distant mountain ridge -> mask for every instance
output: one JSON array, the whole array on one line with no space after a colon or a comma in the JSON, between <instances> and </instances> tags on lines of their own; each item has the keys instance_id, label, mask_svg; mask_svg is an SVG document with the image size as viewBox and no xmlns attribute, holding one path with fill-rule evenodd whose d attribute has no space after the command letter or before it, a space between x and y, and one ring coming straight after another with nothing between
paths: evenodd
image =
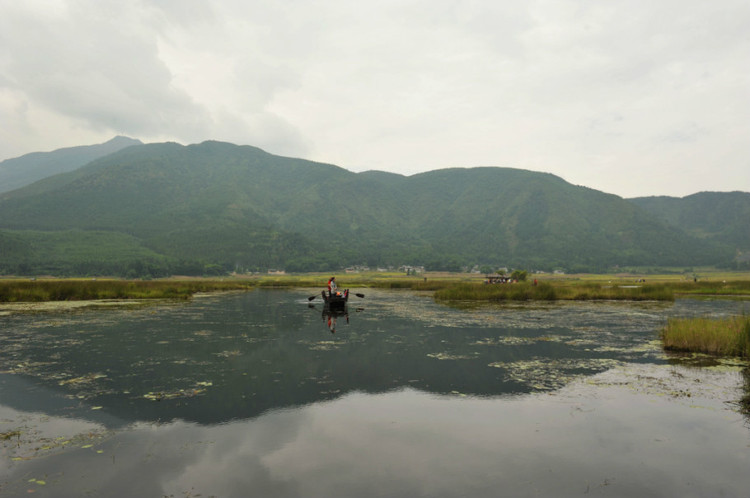
<instances>
[{"instance_id":1,"label":"distant mountain ridge","mask_svg":"<svg viewBox=\"0 0 750 498\"><path fill-rule=\"evenodd\" d=\"M35 152L0 162L0 193L16 189L53 175L74 170L96 159L110 154L129 146L142 144L142 141L122 136L117 136L102 144L64 148L49 152Z\"/></svg>"},{"instance_id":2,"label":"distant mountain ridge","mask_svg":"<svg viewBox=\"0 0 750 498\"><path fill-rule=\"evenodd\" d=\"M683 266L731 263L736 250L723 241L692 235L643 209L634 201L571 184L554 175L509 168L445 169L409 176L380 172L353 173L338 166L273 155L254 147L212 141L186 146L170 143L129 146L71 171L46 178L23 188L0 194L0 248L6 248L0 272L12 273L44 270L51 273L100 273L151 274L281 268L291 271L328 271L356 264L376 266L422 265L434 270L455 270L472 265L506 266L533 269L602 270L619 265ZM76 255L49 260L65 249ZM85 247L74 247L78 238L90 240Z\"/></svg>"},{"instance_id":3,"label":"distant mountain ridge","mask_svg":"<svg viewBox=\"0 0 750 498\"><path fill-rule=\"evenodd\" d=\"M750 252L750 193L736 191L734 192L702 192L681 198L664 196L635 198L630 201L671 225L699 238L716 240L732 246L737 250Z\"/></svg>"}]
</instances>

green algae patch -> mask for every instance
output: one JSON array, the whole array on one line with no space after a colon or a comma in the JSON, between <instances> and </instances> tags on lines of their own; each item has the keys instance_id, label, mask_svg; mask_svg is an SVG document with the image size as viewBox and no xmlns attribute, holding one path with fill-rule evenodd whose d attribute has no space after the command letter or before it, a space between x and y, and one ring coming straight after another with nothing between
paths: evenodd
<instances>
[{"instance_id":1,"label":"green algae patch","mask_svg":"<svg viewBox=\"0 0 750 498\"><path fill-rule=\"evenodd\" d=\"M331 351L338 350L348 344L347 341L321 340L323 341L298 341L299 343L307 346L309 350L316 351Z\"/></svg>"},{"instance_id":2,"label":"green algae patch","mask_svg":"<svg viewBox=\"0 0 750 498\"><path fill-rule=\"evenodd\" d=\"M11 430L4 432L0 432L0 440L6 441L11 439L14 438L20 438L21 434L22 434L20 430Z\"/></svg>"},{"instance_id":3,"label":"green algae patch","mask_svg":"<svg viewBox=\"0 0 750 498\"><path fill-rule=\"evenodd\" d=\"M638 364L623 364L598 375L586 378L584 383L599 388L622 388L636 394L665 398L669 400L681 402L692 408L706 408L707 400L721 399L725 402L722 408L731 410L738 404L743 392L741 378L747 370L747 364L740 364L730 361L710 368L693 366L688 364L670 365Z\"/></svg>"},{"instance_id":4,"label":"green algae patch","mask_svg":"<svg viewBox=\"0 0 750 498\"><path fill-rule=\"evenodd\" d=\"M103 299L101 300L50 301L22 302L4 302L0 301L0 316L8 316L20 313L65 312L88 308L130 308L142 306L153 301L149 301L138 299Z\"/></svg>"},{"instance_id":5,"label":"green algae patch","mask_svg":"<svg viewBox=\"0 0 750 498\"><path fill-rule=\"evenodd\" d=\"M105 429L98 425L77 421L63 421L46 416L16 414L15 418L2 420L3 424L14 423L16 428L0 433L0 449L8 458L12 462L23 462L45 457L73 449L93 449L98 452L97 447L104 443L114 435L114 431ZM60 424L70 424L68 430L60 428ZM42 485L47 484L43 479L36 483ZM2 435L9 435L6 440Z\"/></svg>"},{"instance_id":6,"label":"green algae patch","mask_svg":"<svg viewBox=\"0 0 750 498\"><path fill-rule=\"evenodd\" d=\"M430 353L426 354L427 357L439 360L471 360L475 359L477 355L464 355L456 354L445 352L441 352L439 353Z\"/></svg>"},{"instance_id":7,"label":"green algae patch","mask_svg":"<svg viewBox=\"0 0 750 498\"><path fill-rule=\"evenodd\" d=\"M93 373L82 376L59 381L58 384L62 386L72 384L88 384L93 382L99 379L108 377L107 375L102 373Z\"/></svg>"},{"instance_id":8,"label":"green algae patch","mask_svg":"<svg viewBox=\"0 0 750 498\"><path fill-rule=\"evenodd\" d=\"M149 392L143 395L143 398L152 401L170 400L184 398L190 398L206 394L207 387L213 386L213 383L209 381L201 381L196 383L194 387L165 391L161 391Z\"/></svg>"},{"instance_id":9,"label":"green algae patch","mask_svg":"<svg viewBox=\"0 0 750 498\"><path fill-rule=\"evenodd\" d=\"M622 365L621 361L603 358L575 359L559 359L537 358L525 361L501 362L491 362L488 366L505 370L508 379L525 385L535 390L542 391L552 391L560 389L575 380Z\"/></svg>"}]
</instances>

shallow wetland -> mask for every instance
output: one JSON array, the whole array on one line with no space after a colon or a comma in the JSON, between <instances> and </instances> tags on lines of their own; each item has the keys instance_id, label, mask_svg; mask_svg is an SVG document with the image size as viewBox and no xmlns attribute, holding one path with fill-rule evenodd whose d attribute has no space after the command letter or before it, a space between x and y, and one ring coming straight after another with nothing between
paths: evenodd
<instances>
[{"instance_id":1,"label":"shallow wetland","mask_svg":"<svg viewBox=\"0 0 750 498\"><path fill-rule=\"evenodd\" d=\"M671 302L579 302L487 304L464 310L435 303L430 297L417 292L365 289L366 299L351 298L347 315L328 316L319 301L309 306L310 289L261 290L197 296L189 301L162 301L131 307L118 303L96 308L19 310L5 305L0 311L0 496L302 496L746 496L750 483L750 425L738 402L746 393L746 362L665 353L657 337L669 317L723 317L750 312L747 302L681 299Z\"/></svg>"}]
</instances>

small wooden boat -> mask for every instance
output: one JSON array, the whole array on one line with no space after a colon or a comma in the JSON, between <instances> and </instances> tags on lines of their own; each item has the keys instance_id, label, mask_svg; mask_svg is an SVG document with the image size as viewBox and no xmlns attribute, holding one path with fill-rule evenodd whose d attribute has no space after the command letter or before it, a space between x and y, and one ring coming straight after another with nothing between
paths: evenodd
<instances>
[{"instance_id":1,"label":"small wooden boat","mask_svg":"<svg viewBox=\"0 0 750 498\"><path fill-rule=\"evenodd\" d=\"M329 309L336 310L340 310L345 308L348 301L349 294L349 290L347 288L345 291L332 294L325 291L321 291L321 294L324 300L325 306Z\"/></svg>"}]
</instances>

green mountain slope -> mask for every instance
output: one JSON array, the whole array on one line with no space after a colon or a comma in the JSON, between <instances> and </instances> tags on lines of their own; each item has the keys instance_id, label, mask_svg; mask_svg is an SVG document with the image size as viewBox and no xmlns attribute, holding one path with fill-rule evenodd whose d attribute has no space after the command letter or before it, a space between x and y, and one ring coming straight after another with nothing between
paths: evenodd
<instances>
[{"instance_id":1,"label":"green mountain slope","mask_svg":"<svg viewBox=\"0 0 750 498\"><path fill-rule=\"evenodd\" d=\"M110 154L129 146L142 144L139 140L118 136L103 144L65 148L49 152L37 152L0 162L0 193L16 189L53 175L74 170L94 160Z\"/></svg>"},{"instance_id":2,"label":"green mountain slope","mask_svg":"<svg viewBox=\"0 0 750 498\"><path fill-rule=\"evenodd\" d=\"M271 155L257 148L216 142L186 146L170 143L142 145L123 149L71 172L50 177L29 186L0 195L0 228L11 253L17 254L31 233L69 231L124 234L144 251L161 256L166 267L219 265L225 269L258 269L280 267L290 270L323 270L363 263L374 265L422 264L432 269L456 269L462 265L485 264L533 268L601 269L615 265L678 265L711 264L731 258L731 249L709 241L696 239L660 221L637 206L619 197L572 185L552 175L507 168L446 169L407 177L383 172L352 173L337 166Z\"/></svg>"},{"instance_id":3,"label":"green mountain slope","mask_svg":"<svg viewBox=\"0 0 750 498\"><path fill-rule=\"evenodd\" d=\"M471 170L445 170L416 175L409 179L410 192L416 193L413 210L421 221L423 238L434 241L443 252L468 254L476 261L483 262L487 256L507 255L506 259L526 267L577 266L600 268L609 265L680 265L689 261L709 261L716 248L703 244L695 244L685 234L674 228L665 226L646 213L618 197L582 187L574 186L553 175L504 168L476 168Z\"/></svg>"},{"instance_id":4,"label":"green mountain slope","mask_svg":"<svg viewBox=\"0 0 750 498\"><path fill-rule=\"evenodd\" d=\"M0 235L0 251L3 255L0 265L0 273L70 275L119 275L136 277L144 275L163 276L180 269L178 261L169 262L164 256L144 247L138 239L124 233L110 232L70 230L60 231L13 231L1 230ZM202 272L206 269L202 266L191 270Z\"/></svg>"},{"instance_id":5,"label":"green mountain slope","mask_svg":"<svg viewBox=\"0 0 750 498\"><path fill-rule=\"evenodd\" d=\"M712 192L701 192L683 198L667 197L646 197L630 199L631 202L671 225L687 232L697 237L714 240L725 243L741 251L750 251L750 193L742 192L730 192L726 193Z\"/></svg>"}]
</instances>

